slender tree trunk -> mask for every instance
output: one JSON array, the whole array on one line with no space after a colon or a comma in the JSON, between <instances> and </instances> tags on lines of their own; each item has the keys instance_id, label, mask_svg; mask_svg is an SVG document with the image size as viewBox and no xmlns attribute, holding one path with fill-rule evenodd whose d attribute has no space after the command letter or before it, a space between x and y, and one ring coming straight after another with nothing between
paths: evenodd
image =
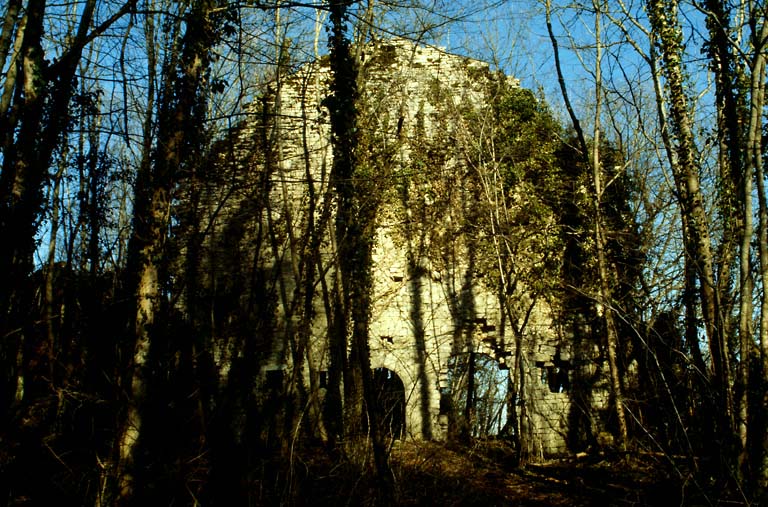
<instances>
[{"instance_id":1,"label":"slender tree trunk","mask_svg":"<svg viewBox=\"0 0 768 507\"><path fill-rule=\"evenodd\" d=\"M765 47L768 40L768 23L763 6L763 12L752 13L755 28L762 21L758 33L753 35L754 57L750 65L752 73L750 87L750 119L747 137L749 170L745 176L745 180L754 174L757 188L758 204L758 244L759 274L762 287L760 305L759 337L761 364L761 376L757 383L758 396L762 396L762 403L755 404L763 408L759 417L754 417L749 421L768 421L768 289L768 213L768 204L766 194L763 154L763 121L765 102L766 60ZM768 432L762 427L762 436L758 427L749 425L750 436L755 435L754 443L760 447L756 454L760 457L758 464L759 469L754 475L756 480L757 492L761 500L768 500ZM751 350L754 341L750 338L749 342L744 344ZM745 181L745 191L752 189ZM742 355L742 361L749 360Z\"/></svg>"},{"instance_id":2,"label":"slender tree trunk","mask_svg":"<svg viewBox=\"0 0 768 507\"><path fill-rule=\"evenodd\" d=\"M681 39L682 34L677 17L677 0L648 0L647 7L652 29L656 34L663 61L662 72L665 77L670 100L670 126L676 142L675 157L671 162L676 184L681 191L680 201L681 212L687 225L684 231L686 255L690 257L698 277L702 316L711 354L712 382L719 409L718 433L730 440L733 430L733 399L730 387L731 379L727 342L723 334L722 318L720 314L714 272L714 261L710 242L708 221L701 191L697 165L698 155L695 147L691 114L687 99L682 60L683 51Z\"/></svg>"},{"instance_id":3,"label":"slender tree trunk","mask_svg":"<svg viewBox=\"0 0 768 507\"><path fill-rule=\"evenodd\" d=\"M141 341L147 338L137 336L138 329L132 321L127 324L136 340L129 366L133 370L129 377L129 384L123 387L131 397L123 423L124 427L118 433L116 458L117 464L116 476L117 484L115 495L117 500L123 499L127 501L132 493L133 483L132 471L134 450L137 443L141 426L139 407L144 395L144 372L148 350L148 344ZM154 14L149 13L145 21L144 30L145 40L147 44L148 72L147 107L143 124L142 155L134 191L136 197L144 193L150 177L153 121L155 99L156 59L155 47ZM128 246L127 263L129 276L137 276L130 273L138 261L136 230L137 211L146 212L137 210L138 201L133 210L134 222L132 234ZM127 297L138 297L138 282L129 281L128 286ZM136 319L134 315L128 317Z\"/></svg>"},{"instance_id":4,"label":"slender tree trunk","mask_svg":"<svg viewBox=\"0 0 768 507\"><path fill-rule=\"evenodd\" d=\"M357 67L350 51L350 43L346 35L348 1L330 0L330 43L332 79L331 118L332 140L334 153L332 179L337 197L336 236L340 267L343 306L348 312L337 326L337 332L347 331L346 321L351 325L350 353L344 380L344 392L347 427L353 434L362 423L362 417L367 409L368 428L373 446L373 459L380 486L379 504L385 505L394 502L394 484L388 460L388 453L380 410L374 390L370 362L369 339L369 323L373 285L372 270L372 256L376 210L376 197L362 194L362 187L356 180L358 139L357 124Z\"/></svg>"},{"instance_id":5,"label":"slender tree trunk","mask_svg":"<svg viewBox=\"0 0 768 507\"><path fill-rule=\"evenodd\" d=\"M6 64L6 60L10 49L13 38L14 29L18 26L19 18L19 14L21 6L21 0L9 0L4 14L2 25L2 29L0 29L0 69L4 69Z\"/></svg>"},{"instance_id":6,"label":"slender tree trunk","mask_svg":"<svg viewBox=\"0 0 768 507\"><path fill-rule=\"evenodd\" d=\"M742 71L734 62L730 37L730 17L722 0L708 0L706 4L708 13L707 22L710 35L709 55L716 82L717 131L720 147L719 158L720 176L718 184L720 212L724 230L718 251L717 299L720 303L721 325L728 326L721 331L727 341L732 334L727 316L732 313L731 274L738 249L739 279L739 310L738 329L740 356L738 376L741 384L736 421L739 435L739 461L738 474L742 477L748 476L749 454L749 415L750 395L750 365L752 353L752 293L753 285L750 249L753 232L752 215L752 180L754 161L749 145L744 158L743 129L740 124L745 112L740 106L736 95L740 85ZM754 128L754 117L748 128L750 134ZM753 106L756 97L752 94Z\"/></svg>"},{"instance_id":7,"label":"slender tree trunk","mask_svg":"<svg viewBox=\"0 0 768 507\"><path fill-rule=\"evenodd\" d=\"M16 29L10 61L3 81L2 94L0 94L0 147L4 152L9 149L13 142L13 129L15 128L18 117L17 111L9 114L9 109L13 100L15 90L19 71L24 70L20 64L23 44L28 15L22 13L20 19L12 21L16 24ZM8 26L9 31L8 36L13 37L13 27ZM10 21L6 16L6 23Z\"/></svg>"},{"instance_id":8,"label":"slender tree trunk","mask_svg":"<svg viewBox=\"0 0 768 507\"><path fill-rule=\"evenodd\" d=\"M545 3L549 36L554 50L556 67L561 90L570 117L576 133L583 162L592 168L595 214L594 233L600 296L607 349L611 389L622 448L626 449L628 442L628 432L623 403L623 396L618 361L618 336L612 304L611 288L612 278L605 250L605 229L601 204L603 191L600 151L601 133L600 121L602 98L601 60L602 56L601 26L602 6L598 0L592 1L595 12L596 59L595 78L595 121L593 145L590 158L587 142L579 121L569 99L559 60L558 45L551 25L551 9L550 0Z\"/></svg>"},{"instance_id":9,"label":"slender tree trunk","mask_svg":"<svg viewBox=\"0 0 768 507\"><path fill-rule=\"evenodd\" d=\"M0 244L0 267L5 274L0 280L0 337L5 340L3 349L7 362L12 363L8 377L16 380L9 384L7 393L2 402L11 401L20 402L24 394L24 373L21 358L23 353L23 316L25 303L20 301L27 274L31 272L34 234L34 219L42 203L43 168L36 166L35 148L43 115L45 82L39 77L45 70L42 45L45 0L31 0L28 6L25 27L15 66L18 72L14 89L16 98L23 96L23 103L18 104L19 131L17 135L17 142L3 151L2 171L0 175L0 232L4 237L15 239ZM15 123L5 122L8 128ZM5 402L2 408L7 409Z\"/></svg>"},{"instance_id":10,"label":"slender tree trunk","mask_svg":"<svg viewBox=\"0 0 768 507\"><path fill-rule=\"evenodd\" d=\"M716 256L717 262L716 270L718 299L720 303L720 313L724 316L731 315L734 303L733 290L731 282L733 273L736 268L738 246L739 238L743 236L743 177L744 160L743 129L740 125L745 112L738 96L742 72L734 63L733 47L730 40L730 17L723 0L707 0L706 4L708 12L707 23L710 35L709 53L710 57L710 66L714 74L717 117L718 157L719 174L718 189L718 206L723 229L722 239L719 243ZM734 334L729 319L723 318L723 324L729 326L722 331L728 338Z\"/></svg>"},{"instance_id":11,"label":"slender tree trunk","mask_svg":"<svg viewBox=\"0 0 768 507\"><path fill-rule=\"evenodd\" d=\"M612 278L609 273L608 261L605 250L605 230L602 207L603 186L600 148L601 138L601 126L600 121L603 91L602 86L602 53L601 26L602 6L599 0L593 0L593 6L595 10L595 29L596 51L595 82L595 118L592 153L592 162L595 214L595 248L596 248L601 301L606 336L607 350L611 382L611 392L614 399L614 403L622 449L626 451L628 443L628 431L624 410L623 391L621 383L618 360L618 337L614 314L611 290Z\"/></svg>"},{"instance_id":12,"label":"slender tree trunk","mask_svg":"<svg viewBox=\"0 0 768 507\"><path fill-rule=\"evenodd\" d=\"M164 80L163 102L159 104L157 144L151 159L145 159L136 181L133 228L129 249L128 270L128 288L135 302L131 324L133 343L130 384L127 388L130 396L126 416L118 438L117 504L123 505L130 502L136 490L135 473L137 445L142 433L142 413L147 394L150 371L149 358L151 349L160 345L153 342L153 337L161 325L161 268L165 254L165 247L172 193L179 180L181 169L195 163L196 150L200 150L198 133L203 129L202 91L211 60L210 52L218 29L214 12L218 6L216 0L197 0L183 16L186 21L186 30L177 47L172 48Z\"/></svg>"},{"instance_id":13,"label":"slender tree trunk","mask_svg":"<svg viewBox=\"0 0 768 507\"><path fill-rule=\"evenodd\" d=\"M466 401L464 409L464 424L462 430L462 437L466 444L471 442L475 418L476 368L476 353L470 348L467 357L467 368Z\"/></svg>"},{"instance_id":14,"label":"slender tree trunk","mask_svg":"<svg viewBox=\"0 0 768 507\"><path fill-rule=\"evenodd\" d=\"M753 312L753 290L751 246L753 234L753 201L752 180L757 164L763 164L760 160L760 138L755 142L754 133L760 130L761 105L759 111L752 112L748 129L748 158L743 175L741 240L739 255L740 270L739 283L739 343L740 349L739 378L742 385L738 406L739 462L738 472L741 478L749 476L749 466L750 452L749 445L751 429L749 409L751 396L754 389L750 382L751 361L753 356L753 332L752 328ZM752 98L753 106L760 99L753 94Z\"/></svg>"},{"instance_id":15,"label":"slender tree trunk","mask_svg":"<svg viewBox=\"0 0 768 507\"><path fill-rule=\"evenodd\" d=\"M685 345L690 351L694 365L701 376L706 375L706 366L699 346L696 287L697 275L696 266L689 255L684 255L684 287L682 296L684 308ZM664 100L664 95L659 67L659 56L656 48L657 42L656 35L650 31L651 45L647 61L651 71L657 112L661 126L661 133L663 145L671 166L676 162L672 137L670 133L668 115ZM675 186L681 201L687 201L687 193L679 180L675 178ZM685 238L688 228L688 216L681 212L681 228Z\"/></svg>"}]
</instances>

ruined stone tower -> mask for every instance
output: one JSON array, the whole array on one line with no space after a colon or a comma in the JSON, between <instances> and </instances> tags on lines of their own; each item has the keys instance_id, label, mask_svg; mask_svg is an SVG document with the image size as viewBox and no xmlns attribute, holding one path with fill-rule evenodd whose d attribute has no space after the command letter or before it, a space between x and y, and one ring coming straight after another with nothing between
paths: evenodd
<instances>
[{"instance_id":1,"label":"ruined stone tower","mask_svg":"<svg viewBox=\"0 0 768 507\"><path fill-rule=\"evenodd\" d=\"M487 64L400 39L375 43L360 50L362 158L381 193L375 238L373 307L370 330L371 365L386 401L394 434L415 438L443 439L448 435L457 391L466 387L467 358L484 357L516 385L517 399L505 401L504 417L514 405L536 453L548 454L566 451L572 402L569 393L569 372L576 364L573 347L556 323L557 301L529 297L524 286L519 286L522 314L503 313L493 271L490 233L477 227L487 200L474 172L478 170L474 146L485 122L492 122L489 105L500 89L518 86L514 79L489 69ZM330 70L323 58L274 81L268 93L250 107L250 118L231 132L229 142L218 155L215 174L203 196L212 219L205 248L207 259L201 269L211 290L223 294L221 304L244 304L237 283L265 285L263 299L254 303L275 319L272 327L253 330L271 337L260 341L262 389L277 389L291 379L304 384L305 409L319 422L328 368L328 329L333 285L335 248L331 227L334 204L328 183L332 160L327 105ZM222 332L215 354L224 376L229 359L240 354ZM509 318L521 318L525 317L525 332L512 334ZM240 282L246 265L258 266L258 276ZM593 410L604 409L605 397L592 396ZM303 271L314 244L313 273ZM303 306L301 297L312 291L311 308Z\"/></svg>"}]
</instances>

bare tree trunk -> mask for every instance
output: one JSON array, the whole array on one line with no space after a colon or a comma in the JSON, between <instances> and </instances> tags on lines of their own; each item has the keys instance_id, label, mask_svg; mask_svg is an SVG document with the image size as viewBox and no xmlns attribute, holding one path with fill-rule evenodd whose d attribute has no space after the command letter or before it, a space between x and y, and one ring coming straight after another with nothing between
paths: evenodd
<instances>
[{"instance_id":1,"label":"bare tree trunk","mask_svg":"<svg viewBox=\"0 0 768 507\"><path fill-rule=\"evenodd\" d=\"M699 344L696 287L697 274L696 267L690 255L684 255L684 277L683 304L685 308L684 324L685 330L685 343L692 356L693 363L701 375L705 375L706 368ZM661 126L661 133L663 145L671 166L676 162L672 137L670 133L668 115L665 105L659 67L659 56L656 50L656 37L652 31L648 33L651 38L650 55L646 58L651 71L657 112ZM675 184L680 200L687 201L687 193L685 188L681 187L681 182L675 178ZM681 212L681 224L684 238L687 234L688 226L688 216Z\"/></svg>"},{"instance_id":2,"label":"bare tree trunk","mask_svg":"<svg viewBox=\"0 0 768 507\"><path fill-rule=\"evenodd\" d=\"M579 141L579 147L584 163L592 168L595 214L594 233L600 296L600 303L605 330L611 389L622 448L626 450L628 442L628 432L623 403L623 395L618 363L618 337L613 308L611 290L612 279L605 250L605 229L602 208L603 183L600 156L601 129L600 122L602 95L601 59L602 55L601 20L603 5L597 0L592 1L595 15L596 65L594 73L595 77L595 119L593 144L590 157L587 142L579 121L569 99L559 60L558 46L551 24L551 2L547 0L545 5L548 31L555 55L556 67L563 97Z\"/></svg>"},{"instance_id":3,"label":"bare tree trunk","mask_svg":"<svg viewBox=\"0 0 768 507\"><path fill-rule=\"evenodd\" d=\"M690 256L697 273L703 321L711 352L712 380L719 409L719 434L730 437L734 425L733 397L730 389L731 377L726 339L723 335L722 319L720 314L714 272L714 261L710 242L709 227L700 186L697 161L698 157L694 141L691 114L687 99L682 60L681 31L677 17L677 0L648 0L647 7L652 28L657 36L663 62L662 68L671 103L670 126L676 142L675 157L671 162L676 184L681 191L680 200L681 212L687 225L684 232L686 255Z\"/></svg>"},{"instance_id":4,"label":"bare tree trunk","mask_svg":"<svg viewBox=\"0 0 768 507\"><path fill-rule=\"evenodd\" d=\"M750 365L753 355L753 331L752 327L753 315L753 290L751 246L753 231L753 203L752 178L757 166L763 164L760 160L760 138L755 142L755 132L761 129L759 125L762 108L761 104L760 110L751 112L748 130L747 148L748 158L744 168L742 187L743 206L740 235L741 239L739 258L740 267L739 286L739 343L740 349L739 378L742 386L738 404L738 432L740 445L738 474L743 478L749 475L749 463L750 453L749 444L751 429L749 409L751 394L754 388L750 383ZM754 95L755 88L753 84L752 105L760 99Z\"/></svg>"},{"instance_id":5,"label":"bare tree trunk","mask_svg":"<svg viewBox=\"0 0 768 507\"><path fill-rule=\"evenodd\" d=\"M330 111L334 159L331 179L337 194L336 236L341 276L342 300L345 311L336 315L343 318L343 322L336 322L336 333L346 332L348 321L351 326L350 354L344 377L344 392L347 429L354 436L366 410L369 422L368 428L373 446L373 459L380 486L379 504L386 505L394 502L394 482L388 460L388 453L380 410L374 390L370 362L369 339L369 323L373 285L372 272L372 254L377 201L374 196L366 195L354 178L358 163L357 100L357 67L350 51L350 44L346 34L348 1L332 0L330 4L331 31L330 36L331 68L333 77ZM336 340L344 342L339 335Z\"/></svg>"},{"instance_id":6,"label":"bare tree trunk","mask_svg":"<svg viewBox=\"0 0 768 507\"><path fill-rule=\"evenodd\" d=\"M736 254L740 236L743 240L744 215L743 208L744 197L743 193L744 161L743 127L739 128L744 114L742 99L737 96L743 75L742 67L735 65L730 37L731 27L729 14L723 0L707 0L706 5L708 11L707 22L710 36L709 53L716 86L715 96L716 100L717 122L719 180L717 184L719 213L723 229L723 234L716 251L716 274L718 299L724 327L723 333L727 338L735 335L731 320L724 316L732 315L735 299L731 283L737 262L741 263Z\"/></svg>"},{"instance_id":7,"label":"bare tree trunk","mask_svg":"<svg viewBox=\"0 0 768 507\"><path fill-rule=\"evenodd\" d=\"M18 16L21 8L21 0L9 0L7 5L0 32L0 69L5 69L6 61L13 37L14 29L18 26L19 18Z\"/></svg>"},{"instance_id":8,"label":"bare tree trunk","mask_svg":"<svg viewBox=\"0 0 768 507\"><path fill-rule=\"evenodd\" d=\"M138 335L140 328L136 327L135 322L129 322L129 326L136 339L130 365L133 370L130 376L130 385L123 387L131 396L123 424L117 438L117 468L115 473L117 481L115 497L128 499L132 493L133 482L132 471L134 449L137 443L141 426L139 407L144 395L144 373L148 350L147 337ZM137 185L146 186L151 168L151 155L154 107L155 101L156 58L155 47L154 14L149 13L144 23L144 33L147 46L148 80L147 103L143 127L142 155L134 191L135 196L147 191ZM136 228L137 205L133 205L134 227L128 246L127 270L130 276L139 276L131 273L133 264L138 262ZM128 297L136 297L138 303L138 282L132 282L127 285L134 294L127 294Z\"/></svg>"},{"instance_id":9,"label":"bare tree trunk","mask_svg":"<svg viewBox=\"0 0 768 507\"><path fill-rule=\"evenodd\" d=\"M0 280L0 335L5 341L4 347L7 361L15 363L11 367L14 371L9 377L15 379L15 385L9 385L7 399L20 402L24 394L24 375L22 362L17 359L23 355L23 314L26 303L20 301L27 274L31 271L34 233L34 219L42 203L42 189L44 168L37 167L35 149L40 127L43 120L44 90L45 83L38 77L44 72L42 41L45 0L35 0L29 2L25 28L15 66L18 72L14 86L15 98L23 97L23 102L17 105L19 130L16 144L7 147L3 152L2 171L0 175L0 230L5 238L15 238L0 245L0 268L6 273ZM17 122L3 118L5 127L10 128Z\"/></svg>"},{"instance_id":10,"label":"bare tree trunk","mask_svg":"<svg viewBox=\"0 0 768 507\"><path fill-rule=\"evenodd\" d=\"M18 73L23 68L19 66L28 17L25 13L21 14L20 19L16 19L19 13L13 13L14 5L10 3L4 21L2 37L8 37L8 41L3 40L2 45L8 44L8 49L3 48L4 54L2 61L3 65L0 69L5 68L7 53L10 48L11 39L13 39L13 50L3 83L2 92L0 96L0 134L0 147L4 152L11 146L13 139L13 128L15 128L17 117L17 113L8 114L13 99Z\"/></svg>"},{"instance_id":11,"label":"bare tree trunk","mask_svg":"<svg viewBox=\"0 0 768 507\"><path fill-rule=\"evenodd\" d=\"M158 126L158 139L152 158L145 158L136 182L133 227L128 260L128 288L135 302L131 324L133 343L130 384L127 388L130 396L126 416L118 438L117 503L121 505L130 502L136 490L135 473L137 445L142 433L142 413L150 379L149 358L151 349L160 345L152 341L161 323L161 267L165 254L165 246L170 213L171 196L183 168L195 163L195 150L200 150L198 134L202 129L204 107L199 107L205 98L201 93L211 61L210 52L220 27L215 25L217 18L213 14L219 6L217 0L197 0L178 20L185 19L186 29L182 38L177 40L171 50L163 79L164 85L163 101L159 103ZM147 38L151 39L153 34L148 32Z\"/></svg>"},{"instance_id":12,"label":"bare tree trunk","mask_svg":"<svg viewBox=\"0 0 768 507\"><path fill-rule=\"evenodd\" d=\"M768 204L766 194L763 154L763 119L765 103L766 58L765 47L768 40L768 22L766 18L765 5L761 12L751 13L754 30L758 25L758 20L762 21L758 33L753 35L754 56L750 66L751 73L750 94L751 99L749 128L747 136L748 156L747 162L749 169L745 175L745 191L752 191L746 180L751 180L753 172L757 185L758 207L758 243L759 275L763 290L761 290L759 332L761 375L757 382L758 397L762 397L762 403L757 403L763 409L759 417L753 417L750 421L762 420L763 424L768 420L768 367L768 289L768 213ZM748 428L749 436L755 435L754 443L760 447L757 452L759 469L754 472L759 497L763 500L768 499L768 433L763 426L761 438L759 428L750 424ZM754 342L751 338L743 345L751 349ZM749 215L752 208L745 203L745 210ZM744 349L742 349L742 361L748 361L748 357L744 357Z\"/></svg>"},{"instance_id":13,"label":"bare tree trunk","mask_svg":"<svg viewBox=\"0 0 768 507\"><path fill-rule=\"evenodd\" d=\"M595 215L595 240L602 307L605 326L608 359L611 379L611 390L614 400L614 407L617 418L619 436L623 450L627 450L628 440L628 434L623 402L623 393L619 371L617 350L619 345L611 292L612 278L609 274L608 262L605 251L605 232L602 208L603 186L601 160L600 156L601 128L600 120L603 90L602 89L602 53L601 26L602 6L599 0L593 0L595 15L596 63L595 72L595 121L593 138L592 157Z\"/></svg>"},{"instance_id":14,"label":"bare tree trunk","mask_svg":"<svg viewBox=\"0 0 768 507\"><path fill-rule=\"evenodd\" d=\"M722 0L707 0L706 5L708 11L707 24L710 35L709 53L716 84L717 131L720 148L718 158L720 170L720 177L718 182L720 214L724 230L717 254L717 300L720 304L721 325L729 326L721 331L727 341L733 334L728 316L732 314L731 274L736 259L735 252L739 249L739 310L738 329L740 357L738 376L741 386L736 417L739 439L739 466L736 473L743 478L749 474L749 408L752 389L750 385L750 365L752 354L752 296L753 284L750 253L753 230L752 215L752 178L754 171L754 161L749 144L744 151L744 130L740 125L746 113L736 97L743 74L740 66L735 64L730 36L731 28L729 14ZM752 118L748 127L750 136L754 127ZM753 106L756 97L752 94Z\"/></svg>"}]
</instances>

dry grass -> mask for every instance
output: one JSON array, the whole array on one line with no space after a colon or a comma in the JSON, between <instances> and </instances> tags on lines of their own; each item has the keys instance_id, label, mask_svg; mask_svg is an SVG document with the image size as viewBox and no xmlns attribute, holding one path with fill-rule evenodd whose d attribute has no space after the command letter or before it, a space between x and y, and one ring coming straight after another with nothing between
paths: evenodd
<instances>
[{"instance_id":1,"label":"dry grass","mask_svg":"<svg viewBox=\"0 0 768 507\"><path fill-rule=\"evenodd\" d=\"M671 480L661 462L653 457L589 456L578 459L563 459L518 466L514 451L501 441L482 442L469 446L458 446L439 443L410 441L397 443L392 453L391 462L396 488L397 506L589 506L698 505L684 498L680 482ZM320 452L303 457L295 483L297 493L285 505L331 505L338 507L376 504L377 487L373 475L349 464Z\"/></svg>"}]
</instances>

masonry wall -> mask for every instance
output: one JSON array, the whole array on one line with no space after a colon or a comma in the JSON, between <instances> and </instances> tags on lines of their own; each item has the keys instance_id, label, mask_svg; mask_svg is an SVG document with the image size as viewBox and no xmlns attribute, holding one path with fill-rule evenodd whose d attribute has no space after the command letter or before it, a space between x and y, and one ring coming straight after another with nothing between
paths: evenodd
<instances>
[{"instance_id":1,"label":"masonry wall","mask_svg":"<svg viewBox=\"0 0 768 507\"><path fill-rule=\"evenodd\" d=\"M449 387L451 357L472 352L489 354L513 375L518 373L521 359L527 372L528 425L542 455L565 452L571 403L568 392L553 392L540 375L570 353L554 323L555 310L543 302L533 310L526 337L515 341L505 326L493 282L483 278L473 263L477 246L462 230L470 220L475 198L463 185L466 171L458 144L460 125L445 123L458 109L479 108L490 101L489 92L502 81L514 86L515 80L489 70L486 64L396 39L366 47L361 54L362 97L361 120L365 137L387 156L386 172L393 189L379 215L374 254L374 295L370 329L371 367L392 370L403 382L406 401L406 435L413 438L445 439L447 428L440 412L441 393ZM325 104L330 76L327 64L322 59L274 82L270 93L250 108L252 120L233 131L234 148L221 155L222 175L206 191L207 206L214 212L207 245L209 284L238 275L236 266L252 264L272 279L276 328L273 339L266 344L261 378L266 381L270 371L284 372L281 378L299 373L314 400L309 408L318 420L324 392L321 379L328 369L328 290L336 280L332 218L334 205L329 186L332 157L328 116ZM318 268L309 347L297 363L291 340L301 319L295 302L302 292L296 281L302 279L301 245L310 230L321 231L322 252ZM444 146L444 156L429 155L440 160L439 167L430 167L429 177L420 178L414 161L425 146ZM222 335L216 353L222 369L238 352L233 342ZM269 187L268 196L258 192Z\"/></svg>"}]
</instances>

